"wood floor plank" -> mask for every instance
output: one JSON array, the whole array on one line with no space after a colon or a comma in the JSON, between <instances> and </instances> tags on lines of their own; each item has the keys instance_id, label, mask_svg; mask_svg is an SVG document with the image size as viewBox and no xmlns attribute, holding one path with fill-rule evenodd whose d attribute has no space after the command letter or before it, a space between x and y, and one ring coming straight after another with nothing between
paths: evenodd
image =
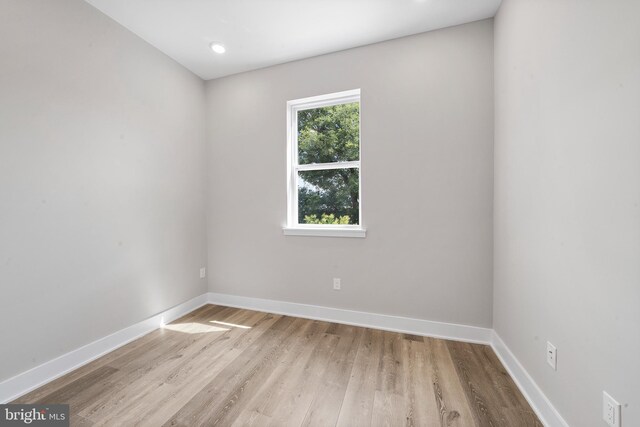
<instances>
[{"instance_id":1,"label":"wood floor plank","mask_svg":"<svg viewBox=\"0 0 640 427\"><path fill-rule=\"evenodd\" d=\"M284 408L276 412L275 408L282 401L287 390L295 388L301 377L305 363L312 355L320 341L324 337L328 323L314 321L299 330L287 343L283 350L283 355L271 373L248 402L243 413L233 423L240 423L244 420L250 421L258 413L269 416L270 421L272 416L284 415L282 413ZM290 418L292 414L287 414L285 418Z\"/></svg>"},{"instance_id":2,"label":"wood floor plank","mask_svg":"<svg viewBox=\"0 0 640 427\"><path fill-rule=\"evenodd\" d=\"M372 417L372 425L381 426L406 425L406 408L404 396L405 388L403 371L404 365L407 361L403 358L403 348L404 334L400 334L391 332L383 332L382 353L377 369L377 376Z\"/></svg>"},{"instance_id":3,"label":"wood floor plank","mask_svg":"<svg viewBox=\"0 0 640 427\"><path fill-rule=\"evenodd\" d=\"M78 414L87 406L97 398L104 392L116 387L115 383L111 381L113 376L118 370L107 366L103 366L80 378L44 396L33 403L46 404L55 404L64 403L70 405L71 414Z\"/></svg>"},{"instance_id":4,"label":"wood floor plank","mask_svg":"<svg viewBox=\"0 0 640 427\"><path fill-rule=\"evenodd\" d=\"M470 403L478 424L495 426L532 425L530 420L536 418L517 389L512 381L507 380L506 372L493 353L485 352L485 346L474 344L448 341L447 345ZM511 408L520 408L516 411L508 409Z\"/></svg>"},{"instance_id":5,"label":"wood floor plank","mask_svg":"<svg viewBox=\"0 0 640 427\"><path fill-rule=\"evenodd\" d=\"M163 340L163 335L162 330L158 329L147 334L97 359L92 361L81 367L76 369L71 372L56 379L43 386L32 391L16 399L13 403L28 403L38 401L45 395L63 387L101 367L106 365L113 360L123 356L137 349L144 348L155 340Z\"/></svg>"},{"instance_id":6,"label":"wood floor plank","mask_svg":"<svg viewBox=\"0 0 640 427\"><path fill-rule=\"evenodd\" d=\"M370 425L378 427L386 427L407 426L407 420L405 417L405 402L403 396L390 392L384 392L380 390L375 390L374 394L373 413L371 423Z\"/></svg>"},{"instance_id":7,"label":"wood floor plank","mask_svg":"<svg viewBox=\"0 0 640 427\"><path fill-rule=\"evenodd\" d=\"M238 417L231 425L233 427L262 427L267 426L271 424L273 420L269 417L259 412L254 411L248 412L247 410L246 415L244 412L242 417Z\"/></svg>"},{"instance_id":8,"label":"wood floor plank","mask_svg":"<svg viewBox=\"0 0 640 427\"><path fill-rule=\"evenodd\" d=\"M65 402L72 398L76 397L79 392L83 392L92 387L97 383L111 379L113 375L117 372L117 369L108 366L99 368L67 385L44 396L34 403L47 404L52 404Z\"/></svg>"},{"instance_id":9,"label":"wood floor plank","mask_svg":"<svg viewBox=\"0 0 640 427\"><path fill-rule=\"evenodd\" d=\"M383 353L383 331L371 329L366 329L363 333L363 337L356 356L339 416L337 425L343 427L350 427L354 425L371 425L378 369Z\"/></svg>"},{"instance_id":10,"label":"wood floor plank","mask_svg":"<svg viewBox=\"0 0 640 427\"><path fill-rule=\"evenodd\" d=\"M405 339L403 343L404 347L403 359L407 360L406 368L403 372L405 376L405 403L407 407L406 419L409 426L437 426L439 423L439 409L433 391L433 381L432 370L430 369L428 347L422 338L419 340Z\"/></svg>"},{"instance_id":11,"label":"wood floor plank","mask_svg":"<svg viewBox=\"0 0 640 427\"><path fill-rule=\"evenodd\" d=\"M276 406L266 409L273 421L267 426L277 427L288 426L301 426L304 419L318 391L323 380L331 358L335 352L340 338L335 335L326 333L321 336L317 345L312 348L311 355L307 359L302 368L295 370L292 377L287 386L272 404Z\"/></svg>"},{"instance_id":12,"label":"wood floor plank","mask_svg":"<svg viewBox=\"0 0 640 427\"><path fill-rule=\"evenodd\" d=\"M378 368L378 376L376 389L388 394L395 394L402 395L404 388L404 378L402 374L403 365L406 361L402 358L402 350L403 334L384 331L383 334L383 353Z\"/></svg>"},{"instance_id":13,"label":"wood floor plank","mask_svg":"<svg viewBox=\"0 0 640 427\"><path fill-rule=\"evenodd\" d=\"M132 393L125 390L112 395L101 401L97 401L95 406L87 409L83 412L84 416L105 425L114 420L125 417L129 414L134 414L150 425L161 425L198 393L212 379L208 376L219 372L239 355L244 347L237 348L242 339L249 334L250 329L234 328L223 334L209 334L210 341L205 341L194 347L199 352L192 360L180 358L180 364L172 363L167 365L164 370L155 377L135 379L130 387L135 390L136 384L140 384L139 394L146 393L145 400L158 402L153 407L136 405L137 400L130 399ZM224 321L238 321L245 322L254 328L252 336L259 336L261 332L267 331L279 317L262 313L244 312L235 312L243 317L225 317ZM244 346L248 346L253 341L245 339Z\"/></svg>"},{"instance_id":14,"label":"wood floor plank","mask_svg":"<svg viewBox=\"0 0 640 427\"><path fill-rule=\"evenodd\" d=\"M503 426L507 427L513 425L506 419L505 414L501 409L504 407L502 401L485 369L475 356L473 349L474 344L451 341L447 341L447 347L450 352L453 362L470 405L471 410L478 425L499 426Z\"/></svg>"},{"instance_id":15,"label":"wood floor plank","mask_svg":"<svg viewBox=\"0 0 640 427\"><path fill-rule=\"evenodd\" d=\"M538 427L542 425L490 347L278 315L221 306L206 305L177 320L83 366L23 396L14 403L69 403L72 425L89 426L303 426L449 426L453 427L510 426Z\"/></svg>"},{"instance_id":16,"label":"wood floor plank","mask_svg":"<svg viewBox=\"0 0 640 427\"><path fill-rule=\"evenodd\" d=\"M90 427L94 425L93 422L90 421L72 412L70 416L70 426L77 427Z\"/></svg>"},{"instance_id":17,"label":"wood floor plank","mask_svg":"<svg viewBox=\"0 0 640 427\"><path fill-rule=\"evenodd\" d=\"M325 371L324 379L318 388L317 393L302 423L303 426L328 425L334 426L337 420L350 377L353 365L364 329L346 325L339 325L336 334L341 337Z\"/></svg>"},{"instance_id":18,"label":"wood floor plank","mask_svg":"<svg viewBox=\"0 0 640 427\"><path fill-rule=\"evenodd\" d=\"M156 426L162 425L190 401L218 374L234 360L258 337L269 329L281 316L255 312L248 312L252 316L241 321L242 326L250 326L250 330L239 328L233 329L224 337L200 348L192 358L185 360L185 364L175 368L167 375L166 384L172 387L173 393L164 393L160 390L153 393L148 398L158 402L157 408L143 408L137 413L143 416L145 423L140 425ZM238 321L234 318L229 318L225 321Z\"/></svg>"},{"instance_id":19,"label":"wood floor plank","mask_svg":"<svg viewBox=\"0 0 640 427\"><path fill-rule=\"evenodd\" d=\"M475 345L474 349L483 367L493 382L497 391L503 398L503 404L502 411L516 413L507 417L507 419L522 421L522 427L543 427L542 425L511 377L501 363L491 347L480 345Z\"/></svg>"},{"instance_id":20,"label":"wood floor plank","mask_svg":"<svg viewBox=\"0 0 640 427\"><path fill-rule=\"evenodd\" d=\"M446 341L432 338L424 338L428 348L429 362L432 371L433 391L436 400L439 416L440 426L445 427L469 427L478 425L475 421L473 414L469 406L468 400L456 372L455 367L448 350Z\"/></svg>"},{"instance_id":21,"label":"wood floor plank","mask_svg":"<svg viewBox=\"0 0 640 427\"><path fill-rule=\"evenodd\" d=\"M315 336L324 330L318 323L305 321L297 319L290 328L291 332L271 354L265 356L262 362L257 366L253 377L247 377L243 385L235 393L231 394L223 410L217 410L219 415L222 411L222 416L217 416L215 425L228 425L239 418L243 410L253 412L249 405L257 400L260 407L260 397L255 398L261 391L272 390L283 373L290 370L290 365L296 362L304 347L309 341L313 341Z\"/></svg>"},{"instance_id":22,"label":"wood floor plank","mask_svg":"<svg viewBox=\"0 0 640 427\"><path fill-rule=\"evenodd\" d=\"M295 329L306 322L286 316L274 323L273 327L266 332L219 374L209 382L206 387L176 413L164 426L218 425L242 395L247 386L254 387L268 374L268 369L281 353L283 343Z\"/></svg>"}]
</instances>

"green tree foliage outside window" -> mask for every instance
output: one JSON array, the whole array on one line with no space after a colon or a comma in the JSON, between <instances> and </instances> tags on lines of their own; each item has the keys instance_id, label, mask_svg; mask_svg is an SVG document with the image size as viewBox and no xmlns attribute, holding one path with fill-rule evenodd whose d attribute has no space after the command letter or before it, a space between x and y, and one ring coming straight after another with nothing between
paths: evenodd
<instances>
[{"instance_id":1,"label":"green tree foliage outside window","mask_svg":"<svg viewBox=\"0 0 640 427\"><path fill-rule=\"evenodd\" d=\"M322 214L321 218L318 218L316 214L311 214L313 215L308 215L304 217L304 222L308 224L333 224L331 225L340 224L349 224L350 220L348 215L337 217L333 214Z\"/></svg>"},{"instance_id":2,"label":"green tree foliage outside window","mask_svg":"<svg viewBox=\"0 0 640 427\"><path fill-rule=\"evenodd\" d=\"M299 165L310 164L359 161L359 102L298 111L298 161ZM337 169L299 171L298 200L298 223L317 224L359 224L359 167L346 167Z\"/></svg>"}]
</instances>

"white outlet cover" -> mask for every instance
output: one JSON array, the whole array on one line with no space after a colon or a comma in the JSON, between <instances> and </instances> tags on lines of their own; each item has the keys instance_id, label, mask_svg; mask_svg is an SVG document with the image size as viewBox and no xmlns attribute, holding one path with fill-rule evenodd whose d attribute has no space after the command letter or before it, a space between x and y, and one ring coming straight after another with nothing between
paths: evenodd
<instances>
[{"instance_id":1,"label":"white outlet cover","mask_svg":"<svg viewBox=\"0 0 640 427\"><path fill-rule=\"evenodd\" d=\"M341 279L339 278L333 278L333 289L336 290L340 290L341 288Z\"/></svg>"},{"instance_id":2,"label":"white outlet cover","mask_svg":"<svg viewBox=\"0 0 640 427\"><path fill-rule=\"evenodd\" d=\"M557 370L557 349L554 345L549 342L547 342L547 352L546 356L547 362L554 370Z\"/></svg>"},{"instance_id":3,"label":"white outlet cover","mask_svg":"<svg viewBox=\"0 0 640 427\"><path fill-rule=\"evenodd\" d=\"M614 399L605 391L603 391L603 419L609 426L614 427L621 427L621 405Z\"/></svg>"},{"instance_id":4,"label":"white outlet cover","mask_svg":"<svg viewBox=\"0 0 640 427\"><path fill-rule=\"evenodd\" d=\"M200 269L200 278L205 278L206 276L206 267L205 269L204 267Z\"/></svg>"}]
</instances>

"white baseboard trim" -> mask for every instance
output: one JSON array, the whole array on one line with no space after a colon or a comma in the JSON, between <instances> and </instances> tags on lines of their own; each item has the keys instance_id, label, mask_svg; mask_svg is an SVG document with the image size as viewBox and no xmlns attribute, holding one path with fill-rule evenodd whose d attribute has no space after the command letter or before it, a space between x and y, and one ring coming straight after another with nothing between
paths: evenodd
<instances>
[{"instance_id":1,"label":"white baseboard trim","mask_svg":"<svg viewBox=\"0 0 640 427\"><path fill-rule=\"evenodd\" d=\"M292 316L384 330L475 343L490 344L491 340L492 329L465 325L448 323L396 316L357 311L304 304L256 298L209 292L208 297L209 303L214 304Z\"/></svg>"},{"instance_id":2,"label":"white baseboard trim","mask_svg":"<svg viewBox=\"0 0 640 427\"><path fill-rule=\"evenodd\" d=\"M6 380L0 383L0 403L7 403L43 385L108 353L160 327L164 324L174 320L208 303L208 294L204 294L171 308L133 325L116 332L56 358Z\"/></svg>"},{"instance_id":3,"label":"white baseboard trim","mask_svg":"<svg viewBox=\"0 0 640 427\"><path fill-rule=\"evenodd\" d=\"M6 380L0 383L0 403L7 403L144 335L208 303L299 317L424 336L491 345L500 360L543 424L547 427L570 427L499 336L493 329L388 315L272 300L239 296L209 292L93 342Z\"/></svg>"},{"instance_id":4,"label":"white baseboard trim","mask_svg":"<svg viewBox=\"0 0 640 427\"><path fill-rule=\"evenodd\" d=\"M569 425L563 418L526 370L496 332L492 331L491 345L494 351L526 399L535 412L542 423L547 427L569 427Z\"/></svg>"}]
</instances>

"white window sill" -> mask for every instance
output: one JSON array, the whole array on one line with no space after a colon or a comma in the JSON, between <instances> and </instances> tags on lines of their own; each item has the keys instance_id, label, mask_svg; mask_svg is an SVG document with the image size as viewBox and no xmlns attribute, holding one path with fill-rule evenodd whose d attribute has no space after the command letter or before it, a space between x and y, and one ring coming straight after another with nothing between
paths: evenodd
<instances>
[{"instance_id":1,"label":"white window sill","mask_svg":"<svg viewBox=\"0 0 640 427\"><path fill-rule=\"evenodd\" d=\"M320 228L292 227L284 227L283 230L284 235L297 236L306 236L329 237L366 238L366 228L348 228L350 229L332 227Z\"/></svg>"}]
</instances>

